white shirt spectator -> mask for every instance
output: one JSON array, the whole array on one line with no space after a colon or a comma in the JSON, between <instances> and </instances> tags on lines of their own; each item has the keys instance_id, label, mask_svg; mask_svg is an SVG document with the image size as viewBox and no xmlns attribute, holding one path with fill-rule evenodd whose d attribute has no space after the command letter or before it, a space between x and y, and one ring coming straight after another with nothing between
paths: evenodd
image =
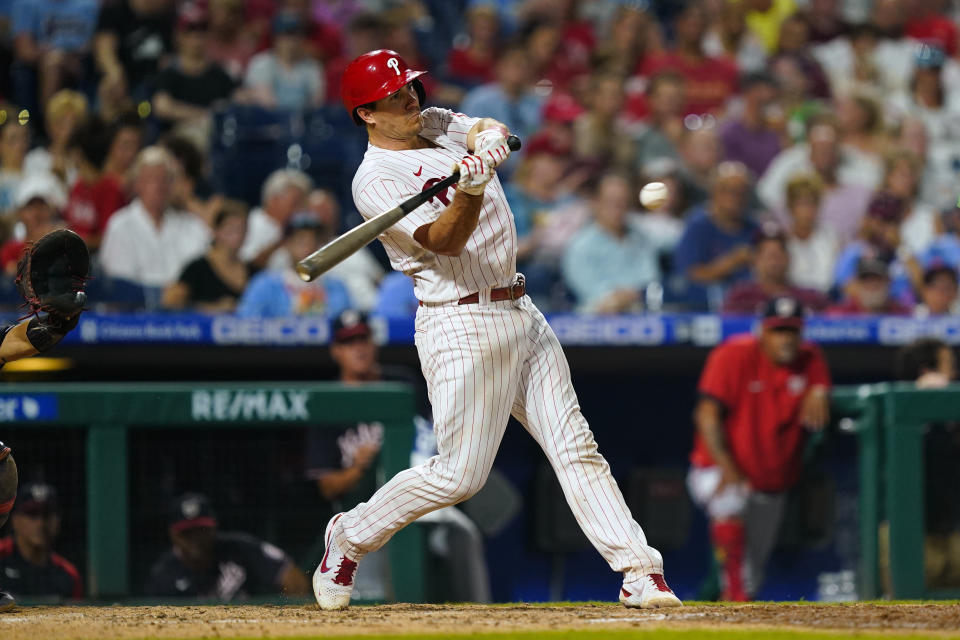
<instances>
[{"instance_id":1,"label":"white shirt spectator","mask_svg":"<svg viewBox=\"0 0 960 640\"><path fill-rule=\"evenodd\" d=\"M905 247L913 254L919 254L925 251L936 238L936 224L937 214L933 207L919 202L914 204L909 214L902 222L900 228L901 245Z\"/></svg>"},{"instance_id":2,"label":"white shirt spectator","mask_svg":"<svg viewBox=\"0 0 960 640\"><path fill-rule=\"evenodd\" d=\"M262 207L258 207L250 211L247 222L247 231L244 242L239 254L240 259L244 262L251 262L261 254L264 250L280 241L283 236L283 229L274 219L266 213Z\"/></svg>"},{"instance_id":3,"label":"white shirt spectator","mask_svg":"<svg viewBox=\"0 0 960 640\"><path fill-rule=\"evenodd\" d=\"M823 292L828 292L833 284L834 274L834 267L840 248L839 240L832 230L826 227L818 226L809 237L804 240L791 236L788 240L788 251L790 259L789 277L795 286L813 289Z\"/></svg>"},{"instance_id":4,"label":"white shirt spectator","mask_svg":"<svg viewBox=\"0 0 960 640\"><path fill-rule=\"evenodd\" d=\"M137 198L129 205L117 211L108 222L100 252L100 261L107 275L128 280L148 287L162 287L174 282L188 263L205 253L210 240L210 233L206 225L193 214L170 209L164 213L161 226L157 226Z\"/></svg>"},{"instance_id":5,"label":"white shirt spectator","mask_svg":"<svg viewBox=\"0 0 960 640\"><path fill-rule=\"evenodd\" d=\"M783 151L775 157L757 184L757 194L762 203L770 210L782 209L785 205L787 183L797 173L809 173L814 171L810 158L810 150L807 144L798 144ZM843 147L840 165L837 169L837 182L842 185L857 185L874 191L880 184L882 177L882 166L877 160L850 147Z\"/></svg>"}]
</instances>

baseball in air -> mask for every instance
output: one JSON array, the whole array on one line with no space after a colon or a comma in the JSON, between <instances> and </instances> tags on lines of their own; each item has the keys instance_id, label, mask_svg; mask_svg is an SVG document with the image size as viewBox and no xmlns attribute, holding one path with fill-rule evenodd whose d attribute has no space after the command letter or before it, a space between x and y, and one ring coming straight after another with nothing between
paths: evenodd
<instances>
[{"instance_id":1,"label":"baseball in air","mask_svg":"<svg viewBox=\"0 0 960 640\"><path fill-rule=\"evenodd\" d=\"M640 203L648 210L654 210L658 209L664 205L668 197L668 188L663 182L650 182L641 189L639 196Z\"/></svg>"}]
</instances>

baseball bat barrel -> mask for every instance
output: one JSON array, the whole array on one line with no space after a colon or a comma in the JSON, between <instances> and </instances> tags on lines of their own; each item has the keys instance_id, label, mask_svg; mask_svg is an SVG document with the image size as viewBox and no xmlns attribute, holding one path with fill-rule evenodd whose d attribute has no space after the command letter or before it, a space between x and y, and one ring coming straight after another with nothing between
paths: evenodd
<instances>
[{"instance_id":1,"label":"baseball bat barrel","mask_svg":"<svg viewBox=\"0 0 960 640\"><path fill-rule=\"evenodd\" d=\"M459 181L459 171L455 170L452 174L425 190L406 200L399 205L360 224L331 241L299 262L295 268L303 281L312 281L368 244L412 211ZM511 134L506 141L513 152L521 148L520 138Z\"/></svg>"}]
</instances>

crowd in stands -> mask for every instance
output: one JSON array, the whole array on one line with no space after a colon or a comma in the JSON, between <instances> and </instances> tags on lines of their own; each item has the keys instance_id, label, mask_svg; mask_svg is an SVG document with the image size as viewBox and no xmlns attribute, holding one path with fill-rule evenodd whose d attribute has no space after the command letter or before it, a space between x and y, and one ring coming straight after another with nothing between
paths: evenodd
<instances>
[{"instance_id":1,"label":"crowd in stands","mask_svg":"<svg viewBox=\"0 0 960 640\"><path fill-rule=\"evenodd\" d=\"M349 60L370 49L392 48L424 76L428 104L499 119L524 140L524 148L498 171L514 213L520 244L518 267L542 308L597 313L680 310L751 313L764 301L789 292L820 313L840 315L874 313L932 316L958 312L960 124L960 5L942 0L1 0L0 16L0 263L9 275L24 244L61 225L78 231L94 251L104 297L90 296L95 308L115 298L135 307L268 316L311 313L334 315L347 308L408 317L417 307L409 277L390 273L376 244L309 285L292 270L296 261L358 221L349 187L354 165L335 174L310 161L296 142L275 156L245 149L243 175L211 160L217 144L237 133L223 113L242 108L275 114L324 114L332 124L301 126L310 136L327 126L326 140L365 141L340 107L340 79ZM653 179L669 185L669 201L656 212L641 209L638 188Z\"/></svg>"}]
</instances>

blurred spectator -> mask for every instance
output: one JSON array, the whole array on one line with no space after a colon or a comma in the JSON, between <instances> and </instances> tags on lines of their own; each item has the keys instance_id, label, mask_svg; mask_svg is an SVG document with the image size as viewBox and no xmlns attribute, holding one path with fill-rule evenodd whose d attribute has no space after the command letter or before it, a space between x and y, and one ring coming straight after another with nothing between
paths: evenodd
<instances>
[{"instance_id":1,"label":"blurred spectator","mask_svg":"<svg viewBox=\"0 0 960 640\"><path fill-rule=\"evenodd\" d=\"M181 11L176 32L176 55L169 66L160 71L156 83L156 92L153 97L153 110L155 115L168 126L173 128L175 133L189 138L202 149L206 148L210 132L210 109L218 103L229 99L236 86L235 82L219 65L208 58L209 24L207 15L194 7L188 7Z\"/></svg>"},{"instance_id":2,"label":"blurred spectator","mask_svg":"<svg viewBox=\"0 0 960 640\"><path fill-rule=\"evenodd\" d=\"M459 107L459 111L470 116L490 117L503 123L515 134L523 140L528 140L539 127L541 123L541 109L543 105L543 98L534 91L531 81L530 64L524 49L518 46L509 46L501 52L496 68L497 81L478 87L467 93Z\"/></svg>"},{"instance_id":3,"label":"blurred spectator","mask_svg":"<svg viewBox=\"0 0 960 640\"><path fill-rule=\"evenodd\" d=\"M936 46L950 56L955 56L958 52L958 27L949 17L942 12L943 3L935 0L923 0L909 3L909 12L905 27L906 35L918 41L928 43Z\"/></svg>"},{"instance_id":4,"label":"blurred spectator","mask_svg":"<svg viewBox=\"0 0 960 640\"><path fill-rule=\"evenodd\" d=\"M96 66L102 75L101 91L116 95L132 95L137 102L147 100L153 95L156 76L173 49L173 34L176 21L176 13L173 0L120 0L105 4L101 7L94 44Z\"/></svg>"},{"instance_id":5,"label":"blurred spectator","mask_svg":"<svg viewBox=\"0 0 960 640\"><path fill-rule=\"evenodd\" d=\"M76 179L76 171L70 160L68 149L68 143L75 129L88 114L88 104L84 95L75 91L65 89L57 92L45 105L46 120L45 125L49 141L47 147L36 147L26 154L24 161L24 173L45 172L53 172L67 188L71 187Z\"/></svg>"},{"instance_id":6,"label":"blurred spectator","mask_svg":"<svg viewBox=\"0 0 960 640\"><path fill-rule=\"evenodd\" d=\"M703 40L704 54L715 58L724 59L737 66L741 73L760 72L766 65L766 50L763 42L754 32L747 28L746 20L747 2L720 2L718 19L708 27Z\"/></svg>"},{"instance_id":7,"label":"blurred spectator","mask_svg":"<svg viewBox=\"0 0 960 640\"><path fill-rule=\"evenodd\" d=\"M397 3L390 10L382 12L383 23L382 40L377 43L376 49L387 49L395 51L405 60L411 69L433 69L428 52L433 41L433 28L436 23L426 13L424 5L419 3ZM438 73L419 77L431 102L440 106L453 107L461 103L464 98L464 91L461 87L445 82ZM446 51L437 59L444 59Z\"/></svg>"},{"instance_id":8,"label":"blurred spectator","mask_svg":"<svg viewBox=\"0 0 960 640\"><path fill-rule=\"evenodd\" d=\"M8 240L0 249L0 261L5 275L13 277L16 273L18 260L27 243L34 242L57 227L57 215L66 205L66 197L57 178L49 173L36 173L25 177L19 185L16 198L19 225L22 225L23 234L21 238Z\"/></svg>"},{"instance_id":9,"label":"blurred spectator","mask_svg":"<svg viewBox=\"0 0 960 640\"><path fill-rule=\"evenodd\" d=\"M270 256L283 242L284 229L293 213L305 209L307 198L313 187L311 179L303 172L292 169L278 169L269 175L263 184L261 206L251 211L249 218L246 239L240 253L241 260L261 267L266 265Z\"/></svg>"},{"instance_id":10,"label":"blurred spectator","mask_svg":"<svg viewBox=\"0 0 960 640\"><path fill-rule=\"evenodd\" d=\"M460 44L455 40L447 58L445 73L449 82L468 90L478 86L494 82L494 74L500 47L500 25L497 7L492 4L479 4L469 7L466 14L466 31Z\"/></svg>"},{"instance_id":11,"label":"blurred spectator","mask_svg":"<svg viewBox=\"0 0 960 640\"><path fill-rule=\"evenodd\" d=\"M773 212L782 212L786 194L786 186L791 177L799 173L815 172L824 184L824 192L820 212L820 223L832 229L843 242L850 240L859 228L868 204L871 192L880 182L881 169L879 164L855 150L841 146L836 124L830 116L819 116L809 121L808 142L785 149L775 158L757 184L757 193L762 203Z\"/></svg>"},{"instance_id":12,"label":"blurred spectator","mask_svg":"<svg viewBox=\"0 0 960 640\"><path fill-rule=\"evenodd\" d=\"M13 535L0 540L0 573L3 577L5 589L16 597L31 596L51 596L64 600L77 600L83 597L83 583L75 566L52 549L60 532L61 516L56 490L51 485L35 482L27 482L20 485L11 520Z\"/></svg>"},{"instance_id":13,"label":"blurred spectator","mask_svg":"<svg viewBox=\"0 0 960 640\"><path fill-rule=\"evenodd\" d=\"M92 116L79 123L66 147L78 177L70 190L64 214L65 221L70 228L82 236L91 252L98 250L109 218L127 203L126 195L121 182L116 176L104 173L112 131L97 118Z\"/></svg>"},{"instance_id":14,"label":"blurred spectator","mask_svg":"<svg viewBox=\"0 0 960 640\"><path fill-rule=\"evenodd\" d=\"M172 204L175 208L193 214L203 221L208 227L212 227L214 218L224 199L223 195L215 194L211 195L207 177L206 159L203 153L190 138L168 134L161 139L160 145L171 153L177 164L176 177L173 188Z\"/></svg>"},{"instance_id":15,"label":"blurred spectator","mask_svg":"<svg viewBox=\"0 0 960 640\"><path fill-rule=\"evenodd\" d=\"M716 127L695 122L699 127L693 129L683 128L679 143L679 151L681 162L681 174L689 203L694 206L699 206L707 200L711 187L711 182L718 166L722 160L722 145Z\"/></svg>"},{"instance_id":16,"label":"blurred spectator","mask_svg":"<svg viewBox=\"0 0 960 640\"><path fill-rule=\"evenodd\" d=\"M231 312L235 310L238 301L256 271L252 266L240 260L239 252L244 240L247 224L247 210L244 204L238 201L228 200L223 203L214 217L211 242L206 254L187 264L177 281L166 288L163 295L163 306L170 309L192 309L204 312Z\"/></svg>"},{"instance_id":17,"label":"blurred spectator","mask_svg":"<svg viewBox=\"0 0 960 640\"><path fill-rule=\"evenodd\" d=\"M254 102L268 108L277 107L296 110L317 107L323 104L325 95L323 69L317 61L308 57L305 45L306 25L296 13L283 11L276 14L272 24L274 39L271 49L258 54L252 58L246 73L245 83Z\"/></svg>"},{"instance_id":18,"label":"blurred spectator","mask_svg":"<svg viewBox=\"0 0 960 640\"><path fill-rule=\"evenodd\" d=\"M544 15L537 16L528 21L521 29L518 38L525 48L527 61L531 70L531 76L540 88L572 93L578 100L583 98L583 82L589 78L589 52L592 47L581 41L577 41L576 33L567 34L564 30L564 23L555 12L548 16ZM571 35L571 39L566 39L565 35Z\"/></svg>"},{"instance_id":19,"label":"blurred spectator","mask_svg":"<svg viewBox=\"0 0 960 640\"><path fill-rule=\"evenodd\" d=\"M780 88L780 113L771 112L772 120L781 119L782 135L795 143L804 141L809 119L823 112L824 107L821 101L811 96L811 81L807 76L801 59L794 55L785 54L774 57L769 64L770 73L778 80Z\"/></svg>"},{"instance_id":20,"label":"blurred spectator","mask_svg":"<svg viewBox=\"0 0 960 640\"><path fill-rule=\"evenodd\" d=\"M802 10L802 14L810 28L810 41L814 43L825 43L843 36L848 33L850 26L846 21L843 12L843 2L839 0L811 0L806 7Z\"/></svg>"},{"instance_id":21,"label":"blurred spectator","mask_svg":"<svg viewBox=\"0 0 960 640\"><path fill-rule=\"evenodd\" d=\"M780 297L766 303L759 336L744 334L729 339L710 352L698 386L700 398L693 414L696 430L687 485L694 502L704 509L709 519L710 539L720 566L722 600L742 601L754 598L763 583L765 568L783 518L787 492L796 485L801 475L807 431L821 431L829 422L830 373L819 347L802 339L803 309L796 300Z\"/></svg>"},{"instance_id":22,"label":"blurred spectator","mask_svg":"<svg viewBox=\"0 0 960 640\"><path fill-rule=\"evenodd\" d=\"M936 235L937 214L933 207L919 200L920 183L923 173L923 160L912 152L904 149L893 149L884 155L884 166L885 172L882 189L886 192L902 200L904 204L900 233L901 244L911 253L919 254L926 250L933 241Z\"/></svg>"},{"instance_id":23,"label":"blurred spectator","mask_svg":"<svg viewBox=\"0 0 960 640\"><path fill-rule=\"evenodd\" d=\"M384 270L369 249L365 246L329 269L328 274L340 281L346 288L353 307L366 312L372 310L377 303L379 282L384 275ZM322 228L321 237L317 246L323 246L332 240L339 234L340 224L340 208L335 196L331 191L324 189L314 189L307 198L305 210L315 216ZM275 270L287 269L296 266L285 247L281 247L272 253L268 261L267 268Z\"/></svg>"},{"instance_id":24,"label":"blurred spectator","mask_svg":"<svg viewBox=\"0 0 960 640\"><path fill-rule=\"evenodd\" d=\"M525 145L525 152L512 180L504 188L504 192L513 212L518 242L517 261L521 264L533 254L537 247L542 229L553 211L570 199L570 190L564 183L564 174L569 164L569 149L560 148L549 138L538 134Z\"/></svg>"},{"instance_id":25,"label":"blurred spectator","mask_svg":"<svg viewBox=\"0 0 960 640\"><path fill-rule=\"evenodd\" d=\"M927 267L923 275L922 285L920 289L920 302L914 309L914 316L920 318L934 317L945 315L960 315L960 300L958 300L958 274L957 269L944 263L934 263Z\"/></svg>"},{"instance_id":26,"label":"blurred spectator","mask_svg":"<svg viewBox=\"0 0 960 640\"><path fill-rule=\"evenodd\" d=\"M375 471L384 436L384 426L379 422L344 425L338 429L308 429L306 447L306 476L315 482L322 497L331 502L335 512L350 509L371 494L377 484ZM423 464L436 453L436 439L433 429L432 415L420 378L404 368L385 366L380 363L372 327L367 316L355 310L346 310L332 321L330 354L338 369L338 381L349 386L365 385L385 381L406 383L416 391L416 435L411 456L411 465ZM443 597L456 601L489 602L491 597L481 533L475 524L454 506L433 512L417 520L424 525L441 525L444 551L440 552L449 575L449 590ZM361 569L357 579L359 590L372 580L382 583L386 569L381 562ZM382 554L365 555L365 563L378 555L382 561ZM439 532L434 529L429 536L435 541ZM431 551L442 545L430 545Z\"/></svg>"},{"instance_id":27,"label":"blurred spectator","mask_svg":"<svg viewBox=\"0 0 960 640\"><path fill-rule=\"evenodd\" d=\"M323 63L342 54L343 48L343 36L339 22L319 19L313 9L313 5L318 4L312 0L280 0L276 3L278 12L288 12L296 15L305 26L305 46L308 56L316 59Z\"/></svg>"},{"instance_id":28,"label":"blurred spectator","mask_svg":"<svg viewBox=\"0 0 960 640\"><path fill-rule=\"evenodd\" d=\"M887 106L893 114L902 117L910 116L919 118L924 122L929 138L936 142L947 141L960 142L960 99L951 95L944 83L943 72L946 61L944 53L938 48L924 44L915 47L914 66L913 74L906 92L887 96Z\"/></svg>"},{"instance_id":29,"label":"blurred spectator","mask_svg":"<svg viewBox=\"0 0 960 640\"><path fill-rule=\"evenodd\" d=\"M176 500L171 509L168 530L172 548L161 556L153 565L145 586L146 595L154 597L181 597L204 598L227 602L245 600L253 596L282 595L289 597L305 596L311 591L305 575L284 552L276 546L245 533L220 531L217 519L205 495L188 492Z\"/></svg>"},{"instance_id":30,"label":"blurred spectator","mask_svg":"<svg viewBox=\"0 0 960 640\"><path fill-rule=\"evenodd\" d=\"M877 259L889 267L888 275L892 277L892 296L906 304L912 303L912 288L908 269L915 263L915 258L909 257L905 260L900 259L903 252L899 251L901 240L900 232L903 212L903 201L889 194L880 192L872 200L858 238L844 247L837 260L834 285L838 290L843 291L858 272L858 263L864 259Z\"/></svg>"},{"instance_id":31,"label":"blurred spectator","mask_svg":"<svg viewBox=\"0 0 960 640\"><path fill-rule=\"evenodd\" d=\"M857 151L869 157L872 162L879 162L881 153L886 145L886 138L884 134L883 117L880 106L872 97L862 93L854 93L836 96L834 109L841 138L841 144Z\"/></svg>"},{"instance_id":32,"label":"blurred spectator","mask_svg":"<svg viewBox=\"0 0 960 640\"><path fill-rule=\"evenodd\" d=\"M382 35L384 28L383 20L375 13L361 13L352 17L346 24L345 50L342 55L324 65L325 73L326 94L328 102L339 102L341 95L341 86L343 73L348 64L357 57L362 54L382 47ZM321 5L327 7L330 5Z\"/></svg>"},{"instance_id":33,"label":"blurred spectator","mask_svg":"<svg viewBox=\"0 0 960 640\"><path fill-rule=\"evenodd\" d=\"M891 280L887 263L875 258L862 258L857 262L856 275L844 288L845 296L841 302L827 310L827 314L832 316L869 314L910 315L910 309L904 306L891 296Z\"/></svg>"},{"instance_id":34,"label":"blurred spectator","mask_svg":"<svg viewBox=\"0 0 960 640\"><path fill-rule=\"evenodd\" d=\"M624 102L624 78L614 75L594 74L590 80L589 98L587 102L588 110L578 118L574 124L574 151L577 159L598 166L628 169L635 159L635 147L621 115Z\"/></svg>"},{"instance_id":35,"label":"blurred spectator","mask_svg":"<svg viewBox=\"0 0 960 640\"><path fill-rule=\"evenodd\" d=\"M351 306L347 289L339 280L327 274L312 282L304 282L293 266L320 246L324 227L313 213L301 212L291 218L285 228L284 246L291 260L290 266L280 270L264 270L252 278L238 305L237 314L244 317L284 317L296 315L317 314L335 316Z\"/></svg>"},{"instance_id":36,"label":"blurred spectator","mask_svg":"<svg viewBox=\"0 0 960 640\"><path fill-rule=\"evenodd\" d=\"M756 234L753 246L752 278L733 285L728 291L723 304L723 313L754 314L767 302L778 297L790 297L801 303L804 307L813 311L820 311L826 308L829 302L825 295L812 289L805 289L797 286L790 280L790 255L788 251L786 236L775 227L771 229L763 228Z\"/></svg>"},{"instance_id":37,"label":"blurred spectator","mask_svg":"<svg viewBox=\"0 0 960 640\"><path fill-rule=\"evenodd\" d=\"M593 68L601 72L626 77L632 75L642 64L645 58L653 52L663 48L656 20L638 4L630 3L619 3L608 24L608 34L598 42L593 58Z\"/></svg>"},{"instance_id":38,"label":"blurred spectator","mask_svg":"<svg viewBox=\"0 0 960 640\"><path fill-rule=\"evenodd\" d=\"M413 279L401 272L389 271L380 282L377 301L373 313L380 317L409 319L415 315L419 306L419 301L416 297Z\"/></svg>"},{"instance_id":39,"label":"blurred spectator","mask_svg":"<svg viewBox=\"0 0 960 640\"><path fill-rule=\"evenodd\" d=\"M822 183L815 174L797 174L787 184L788 241L787 245L790 258L789 278L798 286L805 287L825 293L829 291L833 285L835 264L840 250L840 245L836 234L829 228L819 222L823 188Z\"/></svg>"},{"instance_id":40,"label":"blurred spectator","mask_svg":"<svg viewBox=\"0 0 960 640\"><path fill-rule=\"evenodd\" d=\"M575 140L574 124L580 116L584 114L585 109L568 94L554 94L543 106L542 115L543 127L536 135L536 139L548 139L557 148L566 150L565 155L573 148ZM498 174L502 176L502 171L505 167L501 165L498 169Z\"/></svg>"},{"instance_id":41,"label":"blurred spectator","mask_svg":"<svg viewBox=\"0 0 960 640\"><path fill-rule=\"evenodd\" d=\"M724 159L742 162L755 175L760 176L780 150L781 144L779 133L771 127L769 115L777 98L778 89L776 80L767 73L756 73L745 76L741 81L742 111L737 119L730 118L720 126L720 135L724 150Z\"/></svg>"},{"instance_id":42,"label":"blurred spectator","mask_svg":"<svg viewBox=\"0 0 960 640\"><path fill-rule=\"evenodd\" d=\"M943 388L957 377L956 358L952 348L943 340L933 337L925 337L917 339L900 349L897 354L897 376L898 380L913 381L919 389Z\"/></svg>"},{"instance_id":43,"label":"blurred spectator","mask_svg":"<svg viewBox=\"0 0 960 640\"><path fill-rule=\"evenodd\" d=\"M683 117L686 98L684 90L684 80L682 76L672 71L662 71L650 78L646 90L646 107L649 111L645 119L639 126L635 144L637 151L636 163L640 166L652 160L663 157L679 158L678 145L684 133Z\"/></svg>"},{"instance_id":44,"label":"blurred spectator","mask_svg":"<svg viewBox=\"0 0 960 640\"><path fill-rule=\"evenodd\" d=\"M658 261L658 248L639 227L637 214L631 210L636 190L628 175L616 172L609 172L599 179L591 201L593 222L574 237L563 259L563 274L566 284L575 295L580 309L593 313L619 313L639 308L643 301L643 290L650 283L660 280Z\"/></svg>"},{"instance_id":45,"label":"blurred spectator","mask_svg":"<svg viewBox=\"0 0 960 640\"><path fill-rule=\"evenodd\" d=\"M95 0L13 0L12 31L17 66L10 68L18 98L26 106L45 105L56 92L65 86L76 86L84 79L86 59L95 30L99 3Z\"/></svg>"},{"instance_id":46,"label":"blurred spectator","mask_svg":"<svg viewBox=\"0 0 960 640\"><path fill-rule=\"evenodd\" d=\"M8 219L15 205L16 195L19 184L24 174L24 160L30 146L31 133L26 119L20 121L17 108L11 105L0 105L0 216Z\"/></svg>"},{"instance_id":47,"label":"blurred spectator","mask_svg":"<svg viewBox=\"0 0 960 640\"><path fill-rule=\"evenodd\" d=\"M163 148L153 146L141 151L133 168L135 200L115 213L108 222L100 252L101 265L108 276L131 281L146 287L164 287L175 281L186 265L206 250L210 236L208 227L196 216L175 209L172 205L173 190L178 170L175 159Z\"/></svg>"},{"instance_id":48,"label":"blurred spectator","mask_svg":"<svg viewBox=\"0 0 960 640\"><path fill-rule=\"evenodd\" d=\"M756 227L749 217L747 208L750 185L749 171L743 164L734 162L722 162L715 171L712 182L710 200L704 205L696 208L687 215L687 226L674 254L673 272L669 288L674 296L696 309L719 308L724 294L724 288L749 276L749 267L753 258L751 244Z\"/></svg>"},{"instance_id":49,"label":"blurred spectator","mask_svg":"<svg viewBox=\"0 0 960 640\"><path fill-rule=\"evenodd\" d=\"M641 75L650 77L662 70L674 70L685 78L687 103L684 110L688 114L702 114L711 113L718 115L723 113L727 99L737 91L738 73L736 65L725 59L710 57L704 53L702 43L706 27L704 11L701 2L693 1L685 4L674 19L674 47L667 52L654 54L645 59L640 70Z\"/></svg>"},{"instance_id":50,"label":"blurred spectator","mask_svg":"<svg viewBox=\"0 0 960 640\"><path fill-rule=\"evenodd\" d=\"M134 164L143 144L144 136L142 122L137 114L133 112L125 112L112 121L108 121L110 129L110 141L106 159L103 169L103 174L116 180L129 194L128 183L128 176L129 170Z\"/></svg>"},{"instance_id":51,"label":"blurred spectator","mask_svg":"<svg viewBox=\"0 0 960 640\"><path fill-rule=\"evenodd\" d=\"M209 22L209 34L207 44L207 55L209 61L218 65L226 71L235 82L242 81L249 61L257 51L257 36L245 21L243 0L209 0L208 8Z\"/></svg>"},{"instance_id":52,"label":"blurred spectator","mask_svg":"<svg viewBox=\"0 0 960 640\"><path fill-rule=\"evenodd\" d=\"M809 32L809 27L805 20L797 13L785 18L780 25L779 41L775 44L777 57L789 56L799 65L807 79L809 95L816 98L825 99L830 98L830 87L827 77L816 58L810 53Z\"/></svg>"},{"instance_id":53,"label":"blurred spectator","mask_svg":"<svg viewBox=\"0 0 960 640\"><path fill-rule=\"evenodd\" d=\"M797 7L794 0L743 0L746 10L746 23L751 32L759 38L768 52L772 54L783 42L783 25L790 19L801 19L796 13Z\"/></svg>"},{"instance_id":54,"label":"blurred spectator","mask_svg":"<svg viewBox=\"0 0 960 640\"><path fill-rule=\"evenodd\" d=\"M876 96L884 96L907 90L913 67L914 52L917 45L915 41L896 35L884 35L872 22L853 26L848 35L813 47L811 51L829 77L832 91L838 93L860 90L870 91ZM881 0L874 5L879 9L885 2L889 5L889 0Z\"/></svg>"}]
</instances>

